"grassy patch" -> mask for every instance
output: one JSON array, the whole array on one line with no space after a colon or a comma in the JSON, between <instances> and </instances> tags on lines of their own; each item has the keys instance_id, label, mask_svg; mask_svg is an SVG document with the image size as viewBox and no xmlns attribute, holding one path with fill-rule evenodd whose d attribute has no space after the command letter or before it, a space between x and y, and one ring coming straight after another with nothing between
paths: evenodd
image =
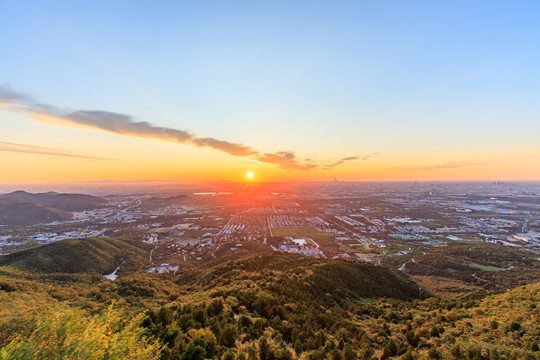
<instances>
[{"instance_id":1,"label":"grassy patch","mask_svg":"<svg viewBox=\"0 0 540 360\"><path fill-rule=\"evenodd\" d=\"M335 242L333 234L321 231L315 227L273 227L272 230L274 236L280 236L303 237L308 237L312 239L316 242L322 247L329 246L335 246Z\"/></svg>"},{"instance_id":2,"label":"grassy patch","mask_svg":"<svg viewBox=\"0 0 540 360\"><path fill-rule=\"evenodd\" d=\"M507 269L491 266L478 264L476 263L470 263L469 265L470 267L484 271L503 271Z\"/></svg>"}]
</instances>

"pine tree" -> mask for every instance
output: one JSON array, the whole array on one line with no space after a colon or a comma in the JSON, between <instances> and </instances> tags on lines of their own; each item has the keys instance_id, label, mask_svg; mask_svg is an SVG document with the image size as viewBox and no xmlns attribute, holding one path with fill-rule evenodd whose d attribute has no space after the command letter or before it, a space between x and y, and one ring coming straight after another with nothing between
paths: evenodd
<instances>
[{"instance_id":1,"label":"pine tree","mask_svg":"<svg viewBox=\"0 0 540 360\"><path fill-rule=\"evenodd\" d=\"M270 348L268 342L264 336L262 337L261 337L258 344L259 346L259 356L261 360L270 360Z\"/></svg>"}]
</instances>

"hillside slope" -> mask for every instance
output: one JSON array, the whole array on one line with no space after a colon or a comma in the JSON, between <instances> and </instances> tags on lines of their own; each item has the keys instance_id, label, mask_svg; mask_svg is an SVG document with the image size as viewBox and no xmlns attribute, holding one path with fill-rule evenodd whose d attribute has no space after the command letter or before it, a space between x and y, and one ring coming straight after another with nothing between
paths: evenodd
<instances>
[{"instance_id":1,"label":"hillside slope","mask_svg":"<svg viewBox=\"0 0 540 360\"><path fill-rule=\"evenodd\" d=\"M148 256L147 246L143 244L124 241L117 238L86 238L84 239L73 239L60 241L30 249L21 251L0 257L0 266L8 266L34 273L110 273L119 265L127 259L131 265L138 263L143 264L147 262Z\"/></svg>"},{"instance_id":2,"label":"hillside slope","mask_svg":"<svg viewBox=\"0 0 540 360\"><path fill-rule=\"evenodd\" d=\"M0 195L0 224L9 225L29 225L69 219L71 216L71 212L96 209L103 206L107 203L105 199L83 194L58 194L53 192L32 194L24 191L15 191L15 192Z\"/></svg>"},{"instance_id":3,"label":"hillside slope","mask_svg":"<svg viewBox=\"0 0 540 360\"><path fill-rule=\"evenodd\" d=\"M339 260L321 260L265 251L261 248L228 251L224 248L208 259L182 262L177 274L152 274L142 271L148 250L126 239L106 239L101 238L61 242L3 257L0 269L0 336L0 357L7 359L21 358L21 354L46 354L51 358L70 357L74 349L92 354L104 333L120 342L109 343L111 351L125 351L130 348L143 350L152 344L152 352L146 358L173 359L346 359L539 359L540 314L537 305L540 300L540 283L497 294L478 294L460 298L425 298L430 295L424 290L420 293L418 285L384 267ZM99 274L111 271L121 261L142 261L137 271L128 272L115 281L106 280ZM58 271L88 270L89 274L73 273L62 276L39 271ZM97 328L95 336L85 331L86 327ZM129 332L120 324L129 319ZM99 319L117 321L110 326ZM66 332L68 337L56 335ZM81 338L90 340L79 343Z\"/></svg>"},{"instance_id":4,"label":"hillside slope","mask_svg":"<svg viewBox=\"0 0 540 360\"><path fill-rule=\"evenodd\" d=\"M184 285L199 286L204 289L210 289L229 284L254 283L269 289L274 285L282 292L290 291L291 296L303 296L341 304L351 301L372 298L386 297L405 300L424 298L430 296L429 292L420 288L417 284L385 267L356 262L349 262L341 260L324 260L308 258L296 255L277 252L268 252L248 255L232 260L219 263L220 258L212 262L192 268L179 268L177 283Z\"/></svg>"},{"instance_id":5,"label":"hillside slope","mask_svg":"<svg viewBox=\"0 0 540 360\"><path fill-rule=\"evenodd\" d=\"M5 203L0 200L0 224L9 225L30 225L40 223L47 223L55 221L66 220L72 217L72 214L41 203L29 203L23 202Z\"/></svg>"},{"instance_id":6,"label":"hillside slope","mask_svg":"<svg viewBox=\"0 0 540 360\"><path fill-rule=\"evenodd\" d=\"M68 211L75 211L90 210L105 205L107 201L103 199L94 196L83 194L75 194L65 193L59 194L55 192L39 193L29 193L21 190L6 194L0 195L0 200L9 203L42 203L61 210Z\"/></svg>"}]
</instances>

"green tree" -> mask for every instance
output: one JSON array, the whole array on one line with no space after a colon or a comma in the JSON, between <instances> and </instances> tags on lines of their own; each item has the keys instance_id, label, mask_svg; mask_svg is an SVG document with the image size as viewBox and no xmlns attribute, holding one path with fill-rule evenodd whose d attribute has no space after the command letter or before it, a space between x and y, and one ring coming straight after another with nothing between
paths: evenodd
<instances>
[{"instance_id":1,"label":"green tree","mask_svg":"<svg viewBox=\"0 0 540 360\"><path fill-rule=\"evenodd\" d=\"M293 358L291 352L286 347L282 347L284 348L281 348L276 357L276 360L292 360Z\"/></svg>"},{"instance_id":2,"label":"green tree","mask_svg":"<svg viewBox=\"0 0 540 360\"><path fill-rule=\"evenodd\" d=\"M520 323L514 321L509 324L508 329L510 331L517 331L522 329L522 327Z\"/></svg>"},{"instance_id":3,"label":"green tree","mask_svg":"<svg viewBox=\"0 0 540 360\"><path fill-rule=\"evenodd\" d=\"M212 317L215 316L219 315L224 310L224 306L222 300L220 299L216 299L209 304L207 308L207 314Z\"/></svg>"},{"instance_id":4,"label":"green tree","mask_svg":"<svg viewBox=\"0 0 540 360\"><path fill-rule=\"evenodd\" d=\"M235 345L237 334L236 328L232 326L227 326L222 330L219 343L224 346L227 347L231 348L235 346Z\"/></svg>"},{"instance_id":5,"label":"green tree","mask_svg":"<svg viewBox=\"0 0 540 360\"><path fill-rule=\"evenodd\" d=\"M206 314L204 310L200 308L199 308L195 310L192 315L193 320L201 324L203 327L206 321Z\"/></svg>"},{"instance_id":6,"label":"green tree","mask_svg":"<svg viewBox=\"0 0 540 360\"><path fill-rule=\"evenodd\" d=\"M253 346L249 346L248 349L248 360L258 360L259 358L256 348Z\"/></svg>"},{"instance_id":7,"label":"green tree","mask_svg":"<svg viewBox=\"0 0 540 360\"><path fill-rule=\"evenodd\" d=\"M414 360L414 357L413 357L411 348L410 348L402 355L401 359L404 360Z\"/></svg>"},{"instance_id":8,"label":"green tree","mask_svg":"<svg viewBox=\"0 0 540 360\"><path fill-rule=\"evenodd\" d=\"M397 355L397 353L398 349L396 344L393 339L389 339L383 350L383 354L384 353L388 356L386 357L391 357Z\"/></svg>"},{"instance_id":9,"label":"green tree","mask_svg":"<svg viewBox=\"0 0 540 360\"><path fill-rule=\"evenodd\" d=\"M497 350L492 348L489 353L489 360L500 360L500 356Z\"/></svg>"},{"instance_id":10,"label":"green tree","mask_svg":"<svg viewBox=\"0 0 540 360\"><path fill-rule=\"evenodd\" d=\"M428 354L429 358L434 359L439 359L440 356L436 348L434 347L432 347L428 350Z\"/></svg>"},{"instance_id":11,"label":"green tree","mask_svg":"<svg viewBox=\"0 0 540 360\"><path fill-rule=\"evenodd\" d=\"M229 349L223 354L222 359L223 360L235 360L235 357L233 351Z\"/></svg>"},{"instance_id":12,"label":"green tree","mask_svg":"<svg viewBox=\"0 0 540 360\"><path fill-rule=\"evenodd\" d=\"M331 351L329 356L330 360L341 360L341 351L337 350L339 349L335 349Z\"/></svg>"},{"instance_id":13,"label":"green tree","mask_svg":"<svg viewBox=\"0 0 540 360\"><path fill-rule=\"evenodd\" d=\"M190 345L185 352L182 357L182 360L204 360L205 358L205 352L204 348L199 345Z\"/></svg>"},{"instance_id":14,"label":"green tree","mask_svg":"<svg viewBox=\"0 0 540 360\"><path fill-rule=\"evenodd\" d=\"M192 329L188 334L192 339L189 345L192 346L199 346L204 349L204 355L209 358L214 356L217 346L215 337L211 331L207 329Z\"/></svg>"},{"instance_id":15,"label":"green tree","mask_svg":"<svg viewBox=\"0 0 540 360\"><path fill-rule=\"evenodd\" d=\"M297 355L300 355L303 351L303 345L301 341L300 340L296 340L294 344L294 349Z\"/></svg>"},{"instance_id":16,"label":"green tree","mask_svg":"<svg viewBox=\"0 0 540 360\"><path fill-rule=\"evenodd\" d=\"M270 352L271 352L269 344L265 337L263 337L265 336L261 337L258 344L259 346L259 356L261 360L270 360Z\"/></svg>"},{"instance_id":17,"label":"green tree","mask_svg":"<svg viewBox=\"0 0 540 360\"><path fill-rule=\"evenodd\" d=\"M353 360L357 359L357 357L355 351L348 345L347 344L344 348L344 349L342 352L342 359L345 360Z\"/></svg>"},{"instance_id":18,"label":"green tree","mask_svg":"<svg viewBox=\"0 0 540 360\"><path fill-rule=\"evenodd\" d=\"M413 347L416 347L418 344L418 336L417 338L412 330L410 330L406 332L406 340L409 345Z\"/></svg>"}]
</instances>

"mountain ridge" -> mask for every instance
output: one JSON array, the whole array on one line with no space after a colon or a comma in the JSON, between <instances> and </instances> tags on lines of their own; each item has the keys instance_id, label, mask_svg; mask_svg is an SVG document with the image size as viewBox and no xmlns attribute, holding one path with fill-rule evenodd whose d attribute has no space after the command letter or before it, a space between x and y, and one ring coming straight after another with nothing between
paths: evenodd
<instances>
[{"instance_id":1,"label":"mountain ridge","mask_svg":"<svg viewBox=\"0 0 540 360\"><path fill-rule=\"evenodd\" d=\"M31 193L20 190L6 194L0 194L0 224L7 225L30 225L48 222L66 220L72 217L71 213L78 211L91 210L105 206L108 201L91 195L81 194L74 194L50 192L42 193Z\"/></svg>"}]
</instances>

